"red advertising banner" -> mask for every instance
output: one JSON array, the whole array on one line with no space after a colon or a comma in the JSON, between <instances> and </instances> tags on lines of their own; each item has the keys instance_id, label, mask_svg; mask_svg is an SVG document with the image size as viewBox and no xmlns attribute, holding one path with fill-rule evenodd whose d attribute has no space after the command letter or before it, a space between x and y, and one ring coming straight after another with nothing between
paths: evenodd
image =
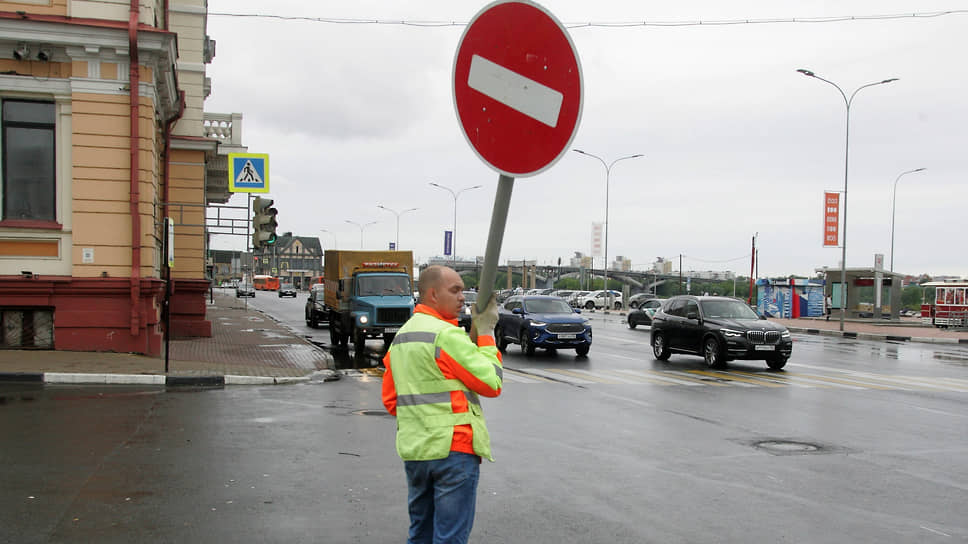
<instances>
[{"instance_id":1,"label":"red advertising banner","mask_svg":"<svg viewBox=\"0 0 968 544\"><path fill-rule=\"evenodd\" d=\"M824 247L837 247L839 244L839 224L840 194L837 192L824 192L824 232L823 243Z\"/></svg>"}]
</instances>

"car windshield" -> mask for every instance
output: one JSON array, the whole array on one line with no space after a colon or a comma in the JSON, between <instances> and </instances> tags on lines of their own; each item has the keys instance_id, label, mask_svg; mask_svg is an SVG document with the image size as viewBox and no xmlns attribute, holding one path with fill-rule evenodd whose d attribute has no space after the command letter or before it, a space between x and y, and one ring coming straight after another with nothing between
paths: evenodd
<instances>
[{"instance_id":1,"label":"car windshield","mask_svg":"<svg viewBox=\"0 0 968 544\"><path fill-rule=\"evenodd\" d=\"M462 294L464 294L465 304L471 304L477 301L477 292L473 291L466 291Z\"/></svg>"},{"instance_id":2,"label":"car windshield","mask_svg":"<svg viewBox=\"0 0 968 544\"><path fill-rule=\"evenodd\" d=\"M293 289L293 285L291 284L282 284L281 287L281 289L286 290L291 290Z\"/></svg>"},{"instance_id":3,"label":"car windshield","mask_svg":"<svg viewBox=\"0 0 968 544\"><path fill-rule=\"evenodd\" d=\"M710 300L700 302L704 316L708 318L756 319L760 317L745 304L739 301L733 300Z\"/></svg>"},{"instance_id":4,"label":"car windshield","mask_svg":"<svg viewBox=\"0 0 968 544\"><path fill-rule=\"evenodd\" d=\"M358 296L404 295L411 295L410 286L410 282L406 276L394 275L396 276L362 276L358 278Z\"/></svg>"},{"instance_id":5,"label":"car windshield","mask_svg":"<svg viewBox=\"0 0 968 544\"><path fill-rule=\"evenodd\" d=\"M573 313L572 309L565 301L558 299L534 299L532 300L526 300L524 304L525 310L530 313Z\"/></svg>"}]
</instances>

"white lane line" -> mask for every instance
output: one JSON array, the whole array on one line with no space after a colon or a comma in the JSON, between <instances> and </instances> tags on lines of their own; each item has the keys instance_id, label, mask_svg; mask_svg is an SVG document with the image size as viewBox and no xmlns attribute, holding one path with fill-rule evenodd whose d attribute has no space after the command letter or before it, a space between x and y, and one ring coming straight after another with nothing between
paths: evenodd
<instances>
[{"instance_id":1,"label":"white lane line","mask_svg":"<svg viewBox=\"0 0 968 544\"><path fill-rule=\"evenodd\" d=\"M562 93L477 55L473 55L468 76L468 86L497 101L552 128L556 127L563 100Z\"/></svg>"}]
</instances>

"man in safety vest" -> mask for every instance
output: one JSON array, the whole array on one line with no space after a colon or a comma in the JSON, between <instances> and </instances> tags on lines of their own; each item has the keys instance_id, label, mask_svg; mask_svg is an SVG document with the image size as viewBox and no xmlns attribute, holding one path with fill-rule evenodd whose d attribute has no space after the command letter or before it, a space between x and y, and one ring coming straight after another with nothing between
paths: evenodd
<instances>
[{"instance_id":1,"label":"man in safety vest","mask_svg":"<svg viewBox=\"0 0 968 544\"><path fill-rule=\"evenodd\" d=\"M492 460L489 437L478 396L497 397L502 389L501 355L495 345L493 333L498 317L493 296L482 313L472 307L473 317L470 337L458 324L457 317L464 307L463 282L455 270L442 266L430 266L421 273L418 286L420 301L413 315L397 333L383 361L386 369L383 380L382 397L386 409L397 418L396 450L404 462L408 488L408 506L410 518L408 544L431 543L466 543L473 525L481 457Z\"/></svg>"}]
</instances>

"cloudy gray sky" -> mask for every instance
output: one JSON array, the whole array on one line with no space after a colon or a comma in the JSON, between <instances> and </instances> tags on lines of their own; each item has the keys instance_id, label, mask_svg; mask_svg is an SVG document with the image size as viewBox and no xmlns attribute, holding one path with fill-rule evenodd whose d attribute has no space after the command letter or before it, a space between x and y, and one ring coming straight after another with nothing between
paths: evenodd
<instances>
[{"instance_id":1,"label":"cloudy gray sky","mask_svg":"<svg viewBox=\"0 0 968 544\"><path fill-rule=\"evenodd\" d=\"M547 0L541 3L568 27L578 23L757 21L749 24L569 28L583 66L584 113L572 146L611 160L640 152L646 157L619 162L610 177L608 254L629 256L635 268L647 268L658 256L683 260L684 270L726 269L748 274L751 236L758 232L759 275L811 275L818 266L838 267L841 250L822 248L822 193L843 190L846 107L836 88L795 72L804 67L838 84L848 95L860 85L895 77L900 81L860 90L851 106L847 266L871 266L876 252L890 260L892 189L899 173L924 166L927 171L903 176L896 191L895 271L968 276L963 236L968 230L968 110L965 53L968 49L968 10L944 16L832 22L759 22L828 17L934 13L964 7L953 0L853 0L840 2L777 0L701 0L672 2ZM417 22L469 21L486 3L459 0L377 1L209 0L208 32L217 42L217 56L208 70L214 86L205 111L244 113L243 139L250 152L269 153L271 194L279 211L280 232L319 237L325 248L359 249L361 229L346 222L380 222L364 230L365 248L382 249L395 238L396 216L377 207L420 209L400 217L400 244L420 261L443 253L443 231L452 227L455 200L431 181L456 189L482 184L458 198L457 253L463 257L483 256L498 176L475 155L460 132L451 94L452 63L464 27L332 23L222 16L230 13ZM599 161L569 152L548 171L515 182L501 258L552 263L590 249L592 223L605 217L605 170ZM215 236L215 249L244 249L241 237ZM229 203L245 204L238 194Z\"/></svg>"}]
</instances>

